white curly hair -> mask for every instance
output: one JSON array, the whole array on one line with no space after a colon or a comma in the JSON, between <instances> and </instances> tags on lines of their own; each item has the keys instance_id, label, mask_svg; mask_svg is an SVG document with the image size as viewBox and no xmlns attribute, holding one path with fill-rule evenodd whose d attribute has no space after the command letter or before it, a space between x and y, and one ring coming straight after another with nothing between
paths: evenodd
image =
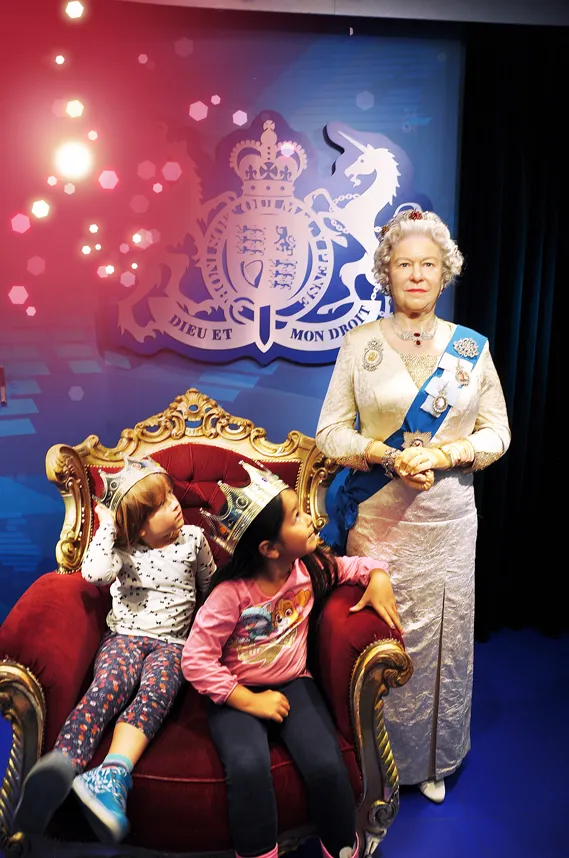
<instances>
[{"instance_id":1,"label":"white curly hair","mask_svg":"<svg viewBox=\"0 0 569 858\"><path fill-rule=\"evenodd\" d=\"M381 292L386 295L391 295L389 279L389 267L392 251L399 241L412 234L425 235L440 247L442 258L442 290L450 285L461 272L464 259L447 226L435 212L411 209L396 214L382 229L379 239L379 244L375 252L373 272Z\"/></svg>"}]
</instances>

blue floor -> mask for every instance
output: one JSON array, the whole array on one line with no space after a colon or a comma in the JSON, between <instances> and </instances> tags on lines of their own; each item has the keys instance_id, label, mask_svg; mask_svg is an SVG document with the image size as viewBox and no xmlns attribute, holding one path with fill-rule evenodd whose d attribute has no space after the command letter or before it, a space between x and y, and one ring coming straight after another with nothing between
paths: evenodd
<instances>
[{"instance_id":1,"label":"blue floor","mask_svg":"<svg viewBox=\"0 0 569 858\"><path fill-rule=\"evenodd\" d=\"M476 646L474 696L472 723L472 750L460 772L447 781L447 796L443 805L434 805L414 789L402 788L400 811L386 838L376 853L376 858L568 858L569 848L569 634L557 639L549 638L530 630L516 631L504 630ZM0 719L0 765L5 766L9 737L9 726ZM311 845L297 851L296 858L317 858L319 851Z\"/></svg>"}]
</instances>

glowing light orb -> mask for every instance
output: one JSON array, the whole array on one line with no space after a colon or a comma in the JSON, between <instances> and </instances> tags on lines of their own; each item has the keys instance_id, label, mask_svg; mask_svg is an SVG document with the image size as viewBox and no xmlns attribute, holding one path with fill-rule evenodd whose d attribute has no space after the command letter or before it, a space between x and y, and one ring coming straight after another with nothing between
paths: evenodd
<instances>
[{"instance_id":1,"label":"glowing light orb","mask_svg":"<svg viewBox=\"0 0 569 858\"><path fill-rule=\"evenodd\" d=\"M13 304L17 305L24 304L28 297L28 292L24 286L13 286L8 295L9 299Z\"/></svg>"},{"instance_id":2,"label":"glowing light orb","mask_svg":"<svg viewBox=\"0 0 569 858\"><path fill-rule=\"evenodd\" d=\"M98 244L95 245L95 250L101 250L102 245L98 243Z\"/></svg>"},{"instance_id":3,"label":"glowing light orb","mask_svg":"<svg viewBox=\"0 0 569 858\"><path fill-rule=\"evenodd\" d=\"M184 37L175 41L174 49L176 54L183 57L189 57L193 52L193 40Z\"/></svg>"},{"instance_id":4,"label":"glowing light orb","mask_svg":"<svg viewBox=\"0 0 569 858\"><path fill-rule=\"evenodd\" d=\"M91 253L91 247L87 245L85 245L81 248L81 252L85 255L87 255Z\"/></svg>"},{"instance_id":5,"label":"glowing light orb","mask_svg":"<svg viewBox=\"0 0 569 858\"><path fill-rule=\"evenodd\" d=\"M49 214L50 208L49 204L44 200L37 200L32 204L31 211L33 215L39 219L45 217Z\"/></svg>"},{"instance_id":6,"label":"glowing light orb","mask_svg":"<svg viewBox=\"0 0 569 858\"><path fill-rule=\"evenodd\" d=\"M139 244L142 242L142 236L138 233L137 233L133 235L132 240L134 243Z\"/></svg>"},{"instance_id":7,"label":"glowing light orb","mask_svg":"<svg viewBox=\"0 0 569 858\"><path fill-rule=\"evenodd\" d=\"M55 166L59 175L64 178L77 180L86 177L90 172L93 165L93 161L91 153L89 149L85 144L77 142L68 142L57 149L55 155Z\"/></svg>"},{"instance_id":8,"label":"glowing light orb","mask_svg":"<svg viewBox=\"0 0 569 858\"><path fill-rule=\"evenodd\" d=\"M110 264L109 264L105 266L106 273L109 275L113 274L115 270L114 266Z\"/></svg>"},{"instance_id":9,"label":"glowing light orb","mask_svg":"<svg viewBox=\"0 0 569 858\"><path fill-rule=\"evenodd\" d=\"M247 121L247 113L241 110L234 113L232 118L234 123L238 126L243 126Z\"/></svg>"},{"instance_id":10,"label":"glowing light orb","mask_svg":"<svg viewBox=\"0 0 569 858\"><path fill-rule=\"evenodd\" d=\"M68 2L65 11L68 17L72 19L77 19L83 16L84 9L84 5L78 0L72 0L72 2Z\"/></svg>"},{"instance_id":11,"label":"glowing light orb","mask_svg":"<svg viewBox=\"0 0 569 858\"><path fill-rule=\"evenodd\" d=\"M128 253L130 248L129 249L129 245L125 243L122 243L119 248L120 252L123 253Z\"/></svg>"},{"instance_id":12,"label":"glowing light orb","mask_svg":"<svg viewBox=\"0 0 569 858\"><path fill-rule=\"evenodd\" d=\"M120 283L126 287L130 287L134 284L136 279L134 274L130 272L126 272L121 275L120 279Z\"/></svg>"},{"instance_id":13,"label":"glowing light orb","mask_svg":"<svg viewBox=\"0 0 569 858\"><path fill-rule=\"evenodd\" d=\"M106 269L106 266L99 266L97 270L97 272L98 276L102 279L108 277L108 273Z\"/></svg>"},{"instance_id":14,"label":"glowing light orb","mask_svg":"<svg viewBox=\"0 0 569 858\"><path fill-rule=\"evenodd\" d=\"M115 172L111 170L104 170L100 175L98 180L101 187L105 189L112 190L117 184L119 180Z\"/></svg>"},{"instance_id":15,"label":"glowing light orb","mask_svg":"<svg viewBox=\"0 0 569 858\"><path fill-rule=\"evenodd\" d=\"M12 218L11 221L12 228L14 232L23 233L27 231L30 227L30 220L26 215L22 214L18 214Z\"/></svg>"},{"instance_id":16,"label":"glowing light orb","mask_svg":"<svg viewBox=\"0 0 569 858\"><path fill-rule=\"evenodd\" d=\"M163 189L163 185L160 183L155 183L153 186L153 191L156 193L161 193Z\"/></svg>"},{"instance_id":17,"label":"glowing light orb","mask_svg":"<svg viewBox=\"0 0 569 858\"><path fill-rule=\"evenodd\" d=\"M219 95L213 95L210 100L213 105L219 105L221 101L221 99Z\"/></svg>"},{"instance_id":18,"label":"glowing light orb","mask_svg":"<svg viewBox=\"0 0 569 858\"><path fill-rule=\"evenodd\" d=\"M182 172L180 165L176 162L167 162L162 169L162 173L165 179L169 181L176 181L181 176Z\"/></svg>"},{"instance_id":19,"label":"glowing light orb","mask_svg":"<svg viewBox=\"0 0 569 858\"><path fill-rule=\"evenodd\" d=\"M45 260L38 256L34 256L27 261L27 271L36 276L44 273L46 265Z\"/></svg>"},{"instance_id":20,"label":"glowing light orb","mask_svg":"<svg viewBox=\"0 0 569 858\"><path fill-rule=\"evenodd\" d=\"M138 62L141 64L145 64L148 62L148 58L149 59L147 54L140 54L138 57Z\"/></svg>"},{"instance_id":21,"label":"glowing light orb","mask_svg":"<svg viewBox=\"0 0 569 858\"><path fill-rule=\"evenodd\" d=\"M54 186L56 185L58 180L57 179L55 176L50 176L49 178L48 176L47 182L50 186Z\"/></svg>"},{"instance_id":22,"label":"glowing light orb","mask_svg":"<svg viewBox=\"0 0 569 858\"><path fill-rule=\"evenodd\" d=\"M97 139L98 137L98 133L94 130L90 130L87 135L88 139L92 140L93 141Z\"/></svg>"},{"instance_id":23,"label":"glowing light orb","mask_svg":"<svg viewBox=\"0 0 569 858\"><path fill-rule=\"evenodd\" d=\"M295 148L293 143L289 142L285 142L280 146L282 155L288 157L294 154Z\"/></svg>"},{"instance_id":24,"label":"glowing light orb","mask_svg":"<svg viewBox=\"0 0 569 858\"><path fill-rule=\"evenodd\" d=\"M148 160L138 163L137 172L140 178L145 179L149 179L155 176L156 170L156 165Z\"/></svg>"},{"instance_id":25,"label":"glowing light orb","mask_svg":"<svg viewBox=\"0 0 569 858\"><path fill-rule=\"evenodd\" d=\"M79 386L73 386L69 389L68 394L69 398L73 401L79 401L83 398L84 394L83 388Z\"/></svg>"},{"instance_id":26,"label":"glowing light orb","mask_svg":"<svg viewBox=\"0 0 569 858\"><path fill-rule=\"evenodd\" d=\"M67 103L66 108L66 112L71 118L76 118L82 115L84 111L84 105L78 100L72 100Z\"/></svg>"},{"instance_id":27,"label":"glowing light orb","mask_svg":"<svg viewBox=\"0 0 569 858\"><path fill-rule=\"evenodd\" d=\"M65 57L62 55L57 55L55 58L55 63L59 65L62 65L65 61Z\"/></svg>"},{"instance_id":28,"label":"glowing light orb","mask_svg":"<svg viewBox=\"0 0 569 858\"><path fill-rule=\"evenodd\" d=\"M142 213L146 212L149 207L149 200L143 195L138 194L134 196L131 200L129 205L132 210L137 213Z\"/></svg>"},{"instance_id":29,"label":"glowing light orb","mask_svg":"<svg viewBox=\"0 0 569 858\"><path fill-rule=\"evenodd\" d=\"M191 104L189 109L189 113L190 117L196 121L200 121L207 117L208 109L207 105L200 101L198 101Z\"/></svg>"},{"instance_id":30,"label":"glowing light orb","mask_svg":"<svg viewBox=\"0 0 569 858\"><path fill-rule=\"evenodd\" d=\"M135 262L131 264L131 268L134 270L136 270L138 268L138 264Z\"/></svg>"},{"instance_id":31,"label":"glowing light orb","mask_svg":"<svg viewBox=\"0 0 569 858\"><path fill-rule=\"evenodd\" d=\"M99 228L97 224L93 223L89 225L89 231L92 233L97 233Z\"/></svg>"},{"instance_id":32,"label":"glowing light orb","mask_svg":"<svg viewBox=\"0 0 569 858\"><path fill-rule=\"evenodd\" d=\"M69 195L71 195L75 193L75 185L70 182L65 184L64 188L64 192Z\"/></svg>"},{"instance_id":33,"label":"glowing light orb","mask_svg":"<svg viewBox=\"0 0 569 858\"><path fill-rule=\"evenodd\" d=\"M26 314L31 317L35 315L36 313L36 308L32 306L29 306L26 310Z\"/></svg>"}]
</instances>

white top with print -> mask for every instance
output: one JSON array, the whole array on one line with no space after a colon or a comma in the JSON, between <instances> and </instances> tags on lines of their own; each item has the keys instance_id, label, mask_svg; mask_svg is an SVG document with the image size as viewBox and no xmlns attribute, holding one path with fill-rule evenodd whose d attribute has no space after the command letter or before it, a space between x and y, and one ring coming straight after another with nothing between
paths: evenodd
<instances>
[{"instance_id":1,"label":"white top with print","mask_svg":"<svg viewBox=\"0 0 569 858\"><path fill-rule=\"evenodd\" d=\"M163 548L151 548L140 542L129 552L115 548L115 530L112 522L104 522L98 529L87 549L82 566L82 575L88 581L98 586L111 584L112 608L107 617L108 628L119 634L147 636L182 645L187 638L196 603L196 589L205 596L215 565L210 548L201 528L184 524L176 541Z\"/></svg>"}]
</instances>

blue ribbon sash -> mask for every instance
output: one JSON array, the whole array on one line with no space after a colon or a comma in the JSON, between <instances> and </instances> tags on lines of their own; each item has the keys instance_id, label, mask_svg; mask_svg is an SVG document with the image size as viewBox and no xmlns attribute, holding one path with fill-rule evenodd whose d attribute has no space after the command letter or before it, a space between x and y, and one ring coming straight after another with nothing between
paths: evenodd
<instances>
[{"instance_id":1,"label":"blue ribbon sash","mask_svg":"<svg viewBox=\"0 0 569 858\"><path fill-rule=\"evenodd\" d=\"M457 398L461 388L476 365L487 339L475 331L458 325L434 372L424 383L411 404L401 427L384 440L385 444L400 450L404 441L404 433L429 433L433 438ZM359 505L384 487L390 480L382 466L375 465L367 472L344 468L335 476L326 494L326 510L329 520L320 533L323 540L339 555L345 554L348 532L356 522Z\"/></svg>"}]
</instances>

